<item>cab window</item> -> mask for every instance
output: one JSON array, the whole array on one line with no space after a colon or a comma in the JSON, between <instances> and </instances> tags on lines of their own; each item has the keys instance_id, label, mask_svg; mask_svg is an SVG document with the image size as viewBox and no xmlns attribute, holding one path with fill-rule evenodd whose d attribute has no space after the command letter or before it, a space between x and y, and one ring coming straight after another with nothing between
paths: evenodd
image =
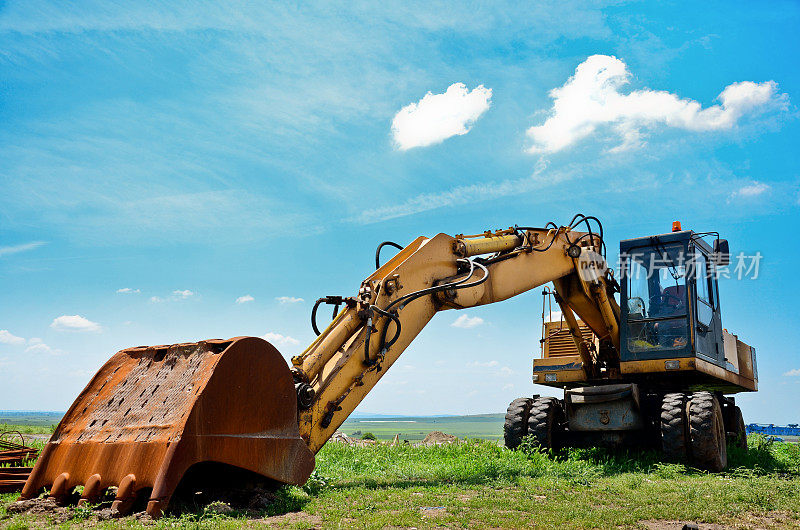
<instances>
[{"instance_id":1,"label":"cab window","mask_svg":"<svg viewBox=\"0 0 800 530\"><path fill-rule=\"evenodd\" d=\"M692 267L694 274L696 285L698 303L697 304L697 314L698 322L709 328L713 318L713 290L710 288L712 279L709 273L708 261L705 255L699 249L695 249Z\"/></svg>"},{"instance_id":2,"label":"cab window","mask_svg":"<svg viewBox=\"0 0 800 530\"><path fill-rule=\"evenodd\" d=\"M686 260L683 245L660 245L633 250L626 258L627 305L628 313L628 348L632 351L643 351L657 349L675 350L684 348L688 343L688 327L686 322L688 302L686 287L687 275Z\"/></svg>"}]
</instances>

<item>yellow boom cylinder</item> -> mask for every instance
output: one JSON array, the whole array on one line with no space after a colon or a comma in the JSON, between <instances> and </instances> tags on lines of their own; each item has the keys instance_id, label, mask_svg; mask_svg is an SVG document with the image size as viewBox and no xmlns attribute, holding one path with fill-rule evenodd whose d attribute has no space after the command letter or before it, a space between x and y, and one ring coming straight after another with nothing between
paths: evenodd
<instances>
[{"instance_id":1,"label":"yellow boom cylinder","mask_svg":"<svg viewBox=\"0 0 800 530\"><path fill-rule=\"evenodd\" d=\"M522 244L522 238L516 235L503 235L483 237L472 239L459 239L454 242L454 251L456 255L463 258L478 255L514 249Z\"/></svg>"},{"instance_id":2,"label":"yellow boom cylinder","mask_svg":"<svg viewBox=\"0 0 800 530\"><path fill-rule=\"evenodd\" d=\"M348 308L340 314L323 333L311 348L293 360L296 366L298 365L309 380L313 380L318 374L321 369L331 358L353 335L359 329L363 326L364 322L357 314L356 310Z\"/></svg>"}]
</instances>

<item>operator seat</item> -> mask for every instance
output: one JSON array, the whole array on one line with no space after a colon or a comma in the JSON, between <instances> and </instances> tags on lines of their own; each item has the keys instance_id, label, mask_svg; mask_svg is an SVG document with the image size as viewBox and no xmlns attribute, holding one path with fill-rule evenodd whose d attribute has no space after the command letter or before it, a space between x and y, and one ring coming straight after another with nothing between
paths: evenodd
<instances>
[{"instance_id":1,"label":"operator seat","mask_svg":"<svg viewBox=\"0 0 800 530\"><path fill-rule=\"evenodd\" d=\"M659 342L663 347L670 348L681 348L687 344L686 324L682 319L657 323ZM686 285L676 285L663 288L662 295L662 317L678 316L686 314Z\"/></svg>"}]
</instances>

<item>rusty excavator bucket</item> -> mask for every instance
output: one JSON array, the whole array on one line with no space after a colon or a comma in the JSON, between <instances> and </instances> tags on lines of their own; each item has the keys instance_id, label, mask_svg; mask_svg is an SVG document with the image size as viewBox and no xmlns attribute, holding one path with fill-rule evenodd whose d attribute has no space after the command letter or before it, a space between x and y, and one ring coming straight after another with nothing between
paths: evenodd
<instances>
[{"instance_id":1,"label":"rusty excavator bucket","mask_svg":"<svg viewBox=\"0 0 800 530\"><path fill-rule=\"evenodd\" d=\"M297 401L293 379L286 362L271 344L257 337L241 337L228 340L208 340L195 343L125 349L114 355L98 372L72 405L58 426L25 484L21 499L37 498L46 487L57 502L68 502L77 486L84 486L80 502L95 502L108 487L117 487L112 509L119 514L129 513L137 500L147 500L147 512L155 518L161 515L187 471L232 469L249 471L279 482L299 485L305 483L315 465L314 456L300 436L297 421ZM203 463L217 463L208 467L195 466Z\"/></svg>"}]
</instances>

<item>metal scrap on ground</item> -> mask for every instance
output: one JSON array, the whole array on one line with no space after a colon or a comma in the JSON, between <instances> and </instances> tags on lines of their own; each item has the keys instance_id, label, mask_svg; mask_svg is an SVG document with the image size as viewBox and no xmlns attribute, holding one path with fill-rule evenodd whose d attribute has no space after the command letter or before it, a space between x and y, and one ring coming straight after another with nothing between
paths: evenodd
<instances>
[{"instance_id":1,"label":"metal scrap on ground","mask_svg":"<svg viewBox=\"0 0 800 530\"><path fill-rule=\"evenodd\" d=\"M38 455L39 451L31 447L25 446L25 440L21 432L15 431L0 432L0 470L0 493L8 493L17 491L21 491L32 470L32 467L23 467L22 464L27 461L35 459ZM5 438L19 436L21 443L16 443Z\"/></svg>"}]
</instances>

